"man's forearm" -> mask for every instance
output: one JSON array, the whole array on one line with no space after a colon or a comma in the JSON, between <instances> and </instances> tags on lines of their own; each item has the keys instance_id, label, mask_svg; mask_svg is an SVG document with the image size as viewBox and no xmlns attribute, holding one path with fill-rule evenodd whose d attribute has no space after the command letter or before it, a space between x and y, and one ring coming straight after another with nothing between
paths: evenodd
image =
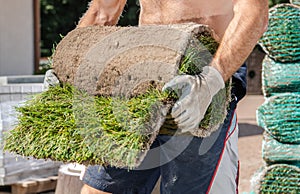
<instances>
[{"instance_id":1,"label":"man's forearm","mask_svg":"<svg viewBox=\"0 0 300 194\"><path fill-rule=\"evenodd\" d=\"M268 0L234 0L234 16L227 29L221 41L219 48L216 53L212 61L211 65L217 69L221 74L224 80L225 81L229 79L238 69L244 62L252 51L255 46L265 30L266 30L268 21Z\"/></svg>"},{"instance_id":2,"label":"man's forearm","mask_svg":"<svg viewBox=\"0 0 300 194\"><path fill-rule=\"evenodd\" d=\"M90 5L87 11L82 18L81 18L77 27L84 27L94 25L108 25L113 26L111 25L116 25L123 10L126 3L126 0L93 0L90 4Z\"/></svg>"}]
</instances>

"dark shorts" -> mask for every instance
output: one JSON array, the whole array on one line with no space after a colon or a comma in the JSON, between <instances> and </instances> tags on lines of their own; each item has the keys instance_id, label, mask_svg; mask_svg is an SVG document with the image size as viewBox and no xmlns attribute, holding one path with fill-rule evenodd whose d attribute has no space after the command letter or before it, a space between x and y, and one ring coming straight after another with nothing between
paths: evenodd
<instances>
[{"instance_id":1,"label":"dark shorts","mask_svg":"<svg viewBox=\"0 0 300 194\"><path fill-rule=\"evenodd\" d=\"M200 138L192 136L184 135L177 136L159 135L156 139L140 167L135 170L122 169L111 167L90 166L87 168L83 178L84 183L96 189L117 194L150 194L160 176L161 178L161 193L181 194L186 193L191 194L208 193L212 186L218 168L227 143L226 142L236 128L236 121L235 110L237 102L236 99L231 102L229 111L225 121L219 129L210 136L206 138ZM234 168L237 168L238 161L234 161ZM234 170L233 176L237 175L237 169ZM236 177L232 177L235 181Z\"/></svg>"}]
</instances>

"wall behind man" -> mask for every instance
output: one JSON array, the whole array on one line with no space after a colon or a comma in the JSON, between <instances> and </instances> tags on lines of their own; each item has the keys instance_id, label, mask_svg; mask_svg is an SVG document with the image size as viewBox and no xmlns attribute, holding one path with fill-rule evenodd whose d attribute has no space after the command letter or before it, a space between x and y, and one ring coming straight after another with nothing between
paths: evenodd
<instances>
[{"instance_id":1,"label":"wall behind man","mask_svg":"<svg viewBox=\"0 0 300 194\"><path fill-rule=\"evenodd\" d=\"M0 0L0 76L13 75L32 75L34 71L34 35L33 4L33 0Z\"/></svg>"}]
</instances>

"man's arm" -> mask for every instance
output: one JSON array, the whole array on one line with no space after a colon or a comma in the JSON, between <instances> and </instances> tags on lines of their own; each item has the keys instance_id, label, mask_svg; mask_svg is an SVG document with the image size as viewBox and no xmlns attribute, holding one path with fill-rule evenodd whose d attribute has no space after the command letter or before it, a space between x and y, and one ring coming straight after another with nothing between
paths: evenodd
<instances>
[{"instance_id":1,"label":"man's arm","mask_svg":"<svg viewBox=\"0 0 300 194\"><path fill-rule=\"evenodd\" d=\"M126 0L92 0L89 7L87 11L80 20L78 26L76 27L84 27L94 25L116 25L123 10L126 3Z\"/></svg>"},{"instance_id":2,"label":"man's arm","mask_svg":"<svg viewBox=\"0 0 300 194\"><path fill-rule=\"evenodd\" d=\"M234 16L226 30L216 54L213 59L210 66L205 66L201 75L197 76L183 75L177 76L169 82L165 84L163 90L176 90L181 92L179 99L173 106L171 114L178 126L181 132L189 132L198 127L199 124L204 117L205 113L215 94L221 89L225 87L224 82L230 78L239 68L251 52L261 36L266 29L268 21L268 0L233 0L234 6Z\"/></svg>"},{"instance_id":3,"label":"man's arm","mask_svg":"<svg viewBox=\"0 0 300 194\"><path fill-rule=\"evenodd\" d=\"M259 39L267 28L268 20L268 0L233 0L234 6L234 16L227 29L221 41L219 48L216 53L214 58L212 61L211 66L215 67L221 74L224 80L225 81L229 79L239 68L245 61L253 49Z\"/></svg>"}]
</instances>

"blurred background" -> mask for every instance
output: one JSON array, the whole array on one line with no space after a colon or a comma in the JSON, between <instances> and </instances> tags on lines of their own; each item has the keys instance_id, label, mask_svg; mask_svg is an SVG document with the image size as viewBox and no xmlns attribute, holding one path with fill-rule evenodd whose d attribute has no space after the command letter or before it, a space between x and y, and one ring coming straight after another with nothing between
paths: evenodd
<instances>
[{"instance_id":1,"label":"blurred background","mask_svg":"<svg viewBox=\"0 0 300 194\"><path fill-rule=\"evenodd\" d=\"M0 54L0 76L17 75L24 75L43 74L48 69L50 64L48 59L52 54L53 50L57 44L67 33L75 28L79 20L87 9L90 0L9 0L0 0ZM139 4L137 0L128 0L128 1L118 25L125 26L129 25L134 26L138 24Z\"/></svg>"}]
</instances>

